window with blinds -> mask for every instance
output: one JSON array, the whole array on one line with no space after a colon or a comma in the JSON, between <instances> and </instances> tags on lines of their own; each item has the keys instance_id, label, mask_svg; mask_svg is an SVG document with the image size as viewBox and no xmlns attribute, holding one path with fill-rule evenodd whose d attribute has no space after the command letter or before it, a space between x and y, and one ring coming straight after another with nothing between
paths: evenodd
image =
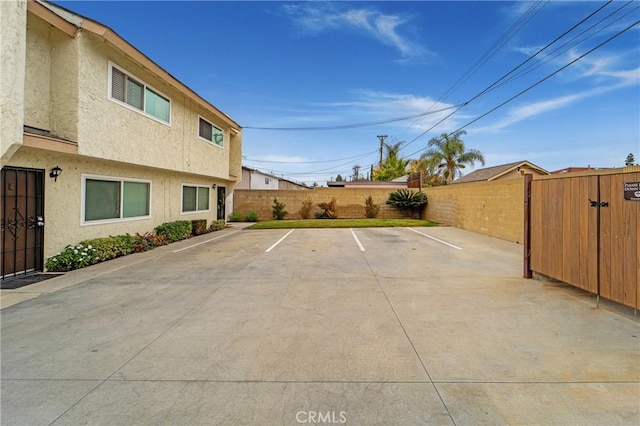
<instances>
[{"instance_id":1,"label":"window with blinds","mask_svg":"<svg viewBox=\"0 0 640 426\"><path fill-rule=\"evenodd\" d=\"M209 187L204 186L186 185L182 185L182 213L200 212L209 210L209 202L210 194Z\"/></svg>"},{"instance_id":2,"label":"window with blinds","mask_svg":"<svg viewBox=\"0 0 640 426\"><path fill-rule=\"evenodd\" d=\"M199 117L199 137L217 145L221 147L223 146L224 136L224 132L220 129L201 117Z\"/></svg>"},{"instance_id":3,"label":"window with blinds","mask_svg":"<svg viewBox=\"0 0 640 426\"><path fill-rule=\"evenodd\" d=\"M83 222L88 223L99 221L114 221L126 219L150 217L150 181L136 181L114 178L84 177Z\"/></svg>"},{"instance_id":4,"label":"window with blinds","mask_svg":"<svg viewBox=\"0 0 640 426\"><path fill-rule=\"evenodd\" d=\"M165 97L155 90L150 88L144 83L126 73L112 64L110 64L110 76L111 80L110 91L110 98L117 101L122 102L163 122L170 123L170 109L171 103L169 99Z\"/></svg>"}]
</instances>

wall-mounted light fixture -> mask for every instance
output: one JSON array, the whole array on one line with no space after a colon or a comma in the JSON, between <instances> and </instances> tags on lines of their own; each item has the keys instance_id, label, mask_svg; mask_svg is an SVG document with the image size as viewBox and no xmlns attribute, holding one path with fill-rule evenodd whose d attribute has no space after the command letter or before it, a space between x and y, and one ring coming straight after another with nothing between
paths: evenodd
<instances>
[{"instance_id":1,"label":"wall-mounted light fixture","mask_svg":"<svg viewBox=\"0 0 640 426\"><path fill-rule=\"evenodd\" d=\"M218 185L214 183L212 186L212 187L214 190L217 186Z\"/></svg>"},{"instance_id":2,"label":"wall-mounted light fixture","mask_svg":"<svg viewBox=\"0 0 640 426\"><path fill-rule=\"evenodd\" d=\"M51 169L51 171L49 175L52 179L53 178L55 179L53 180L57 182L57 177L61 174L62 170L59 166L55 166L55 167Z\"/></svg>"}]
</instances>

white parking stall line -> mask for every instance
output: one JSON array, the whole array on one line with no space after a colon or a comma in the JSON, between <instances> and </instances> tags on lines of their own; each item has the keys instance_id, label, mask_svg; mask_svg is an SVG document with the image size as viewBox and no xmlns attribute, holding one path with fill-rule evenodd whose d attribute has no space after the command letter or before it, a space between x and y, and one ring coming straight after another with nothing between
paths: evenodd
<instances>
[{"instance_id":1,"label":"white parking stall line","mask_svg":"<svg viewBox=\"0 0 640 426\"><path fill-rule=\"evenodd\" d=\"M285 235L281 238L264 252L268 253L273 249L285 239L294 231L296 230L294 229L292 229Z\"/></svg>"},{"instance_id":2,"label":"white parking stall line","mask_svg":"<svg viewBox=\"0 0 640 426\"><path fill-rule=\"evenodd\" d=\"M458 250L462 250L462 248L447 242L421 232L411 228L405 228L424 236L440 243L448 246Z\"/></svg>"},{"instance_id":3,"label":"white parking stall line","mask_svg":"<svg viewBox=\"0 0 640 426\"><path fill-rule=\"evenodd\" d=\"M173 251L171 252L175 253L190 249L197 246L214 241L234 234L241 231L237 230L239 231L234 231L227 234L223 235L195 244L185 247Z\"/></svg>"},{"instance_id":4,"label":"white parking stall line","mask_svg":"<svg viewBox=\"0 0 640 426\"><path fill-rule=\"evenodd\" d=\"M351 233L361 252L364 252L365 250L365 249L357 237L354 231L350 228Z\"/></svg>"}]
</instances>

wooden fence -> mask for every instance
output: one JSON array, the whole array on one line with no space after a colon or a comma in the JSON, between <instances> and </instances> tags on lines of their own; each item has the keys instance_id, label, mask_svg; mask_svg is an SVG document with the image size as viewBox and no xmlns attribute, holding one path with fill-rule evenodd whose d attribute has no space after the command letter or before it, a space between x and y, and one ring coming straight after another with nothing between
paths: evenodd
<instances>
[{"instance_id":1,"label":"wooden fence","mask_svg":"<svg viewBox=\"0 0 640 426\"><path fill-rule=\"evenodd\" d=\"M529 234L525 239L525 265L529 264L532 271L570 284L602 297L637 309L640 305L640 253L638 246L640 231L640 172L618 172L613 172L571 177L556 176L537 179L530 182L530 197L528 201L530 213L529 222L525 217L525 233Z\"/></svg>"}]
</instances>

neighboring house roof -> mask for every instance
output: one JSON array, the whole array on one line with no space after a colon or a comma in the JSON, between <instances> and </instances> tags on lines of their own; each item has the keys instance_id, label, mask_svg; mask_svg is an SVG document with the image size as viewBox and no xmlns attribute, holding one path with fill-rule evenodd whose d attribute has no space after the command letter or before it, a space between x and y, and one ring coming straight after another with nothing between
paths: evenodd
<instances>
[{"instance_id":1,"label":"neighboring house roof","mask_svg":"<svg viewBox=\"0 0 640 426\"><path fill-rule=\"evenodd\" d=\"M409 179L409 174L405 174L407 175L404 175L395 179L392 179L391 182L400 182L407 183Z\"/></svg>"},{"instance_id":2,"label":"neighboring house roof","mask_svg":"<svg viewBox=\"0 0 640 426\"><path fill-rule=\"evenodd\" d=\"M552 171L551 174L561 174L575 172L579 172L586 171L595 170L596 168L589 166L585 167L568 167L560 170Z\"/></svg>"},{"instance_id":3,"label":"neighboring house roof","mask_svg":"<svg viewBox=\"0 0 640 426\"><path fill-rule=\"evenodd\" d=\"M407 182L389 181L391 182L375 181L328 181L327 184L328 187L351 187L349 188L358 187L381 188L407 188Z\"/></svg>"},{"instance_id":4,"label":"neighboring house roof","mask_svg":"<svg viewBox=\"0 0 640 426\"><path fill-rule=\"evenodd\" d=\"M246 170L252 173L258 173L266 177L269 177L279 181L283 181L288 182L294 185L305 188L310 189L307 185L306 185L289 180L282 177L277 176L273 174L267 173L257 169L251 168L246 166L242 166L242 170Z\"/></svg>"},{"instance_id":5,"label":"neighboring house roof","mask_svg":"<svg viewBox=\"0 0 640 426\"><path fill-rule=\"evenodd\" d=\"M455 183L460 183L482 181L490 181L495 180L505 175L522 167L526 167L528 169L532 169L537 171L541 174L549 174L549 172L542 168L528 161L520 161L518 162L511 163L485 168L476 170L452 182Z\"/></svg>"},{"instance_id":6,"label":"neighboring house roof","mask_svg":"<svg viewBox=\"0 0 640 426\"><path fill-rule=\"evenodd\" d=\"M96 34L115 46L166 82L206 109L214 112L230 126L231 130L237 133L242 127L226 114L214 106L145 55L110 28L104 25L50 2L42 0L29 0L27 4L28 10L37 16L54 25L73 38L79 30L84 30Z\"/></svg>"}]
</instances>

